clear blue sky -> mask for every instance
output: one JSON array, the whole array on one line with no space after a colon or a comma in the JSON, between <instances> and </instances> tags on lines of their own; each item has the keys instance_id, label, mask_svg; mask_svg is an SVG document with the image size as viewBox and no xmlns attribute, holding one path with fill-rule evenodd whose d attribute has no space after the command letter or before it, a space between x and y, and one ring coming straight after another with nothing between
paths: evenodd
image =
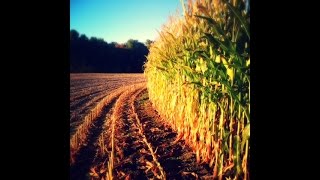
<instances>
[{"instance_id":1,"label":"clear blue sky","mask_svg":"<svg viewBox=\"0 0 320 180\"><path fill-rule=\"evenodd\" d=\"M176 13L177 7L182 13L180 0L70 0L70 29L75 29L81 34L86 34L89 38L93 36L100 38L102 38L109 43L112 42L124 43L129 39L134 39L144 43L146 39L154 40L158 36L158 32L163 24L167 21L169 16Z\"/></svg>"}]
</instances>

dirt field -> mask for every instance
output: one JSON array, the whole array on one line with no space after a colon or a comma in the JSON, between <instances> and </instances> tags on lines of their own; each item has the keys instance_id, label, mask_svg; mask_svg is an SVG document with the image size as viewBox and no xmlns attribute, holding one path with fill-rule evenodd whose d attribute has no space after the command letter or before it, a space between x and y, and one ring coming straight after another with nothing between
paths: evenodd
<instances>
[{"instance_id":1,"label":"dirt field","mask_svg":"<svg viewBox=\"0 0 320 180\"><path fill-rule=\"evenodd\" d=\"M127 180L134 179L212 179L212 172L207 164L196 164L195 154L179 137L169 126L164 123L161 117L154 109L148 98L148 93L146 87L146 83L143 74L71 74L70 86L70 179L78 180L85 179L123 179Z\"/></svg>"}]
</instances>

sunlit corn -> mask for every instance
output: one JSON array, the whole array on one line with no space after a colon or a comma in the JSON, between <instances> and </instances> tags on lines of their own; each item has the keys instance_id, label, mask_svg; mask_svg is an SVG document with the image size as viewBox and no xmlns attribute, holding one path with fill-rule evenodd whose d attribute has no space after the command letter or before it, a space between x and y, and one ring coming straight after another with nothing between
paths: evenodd
<instances>
[{"instance_id":1,"label":"sunlit corn","mask_svg":"<svg viewBox=\"0 0 320 180\"><path fill-rule=\"evenodd\" d=\"M250 22L250 13L244 13L246 0L234 0L230 1L220 0L196 0L186 3L182 2L184 16L182 18L178 15L171 17L168 22L159 33L159 38L152 44L145 66L145 74L148 82L147 86L150 100L161 115L165 117L166 123L171 125L195 151L197 161L209 163L216 178L223 178L224 173L234 174L227 178L238 179L248 179L249 172L248 165L250 142L250 36L249 28Z\"/></svg>"}]
</instances>

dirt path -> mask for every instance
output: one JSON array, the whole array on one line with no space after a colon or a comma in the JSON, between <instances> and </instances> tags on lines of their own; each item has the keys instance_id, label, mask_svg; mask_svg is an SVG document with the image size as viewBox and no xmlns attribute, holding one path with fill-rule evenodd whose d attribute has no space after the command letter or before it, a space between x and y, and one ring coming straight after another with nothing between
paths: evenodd
<instances>
[{"instance_id":1,"label":"dirt path","mask_svg":"<svg viewBox=\"0 0 320 180\"><path fill-rule=\"evenodd\" d=\"M74 154L74 159L70 166L70 174L71 179L108 179L108 178L129 180L130 179L211 179L212 172L207 164L200 164L196 163L195 153L190 148L185 145L183 140L177 140L177 134L170 127L165 125L156 111L152 108L152 104L149 100L145 84L140 83L127 88L105 104L98 116L92 120L92 124L87 131L85 140L82 140L78 149Z\"/></svg>"},{"instance_id":2,"label":"dirt path","mask_svg":"<svg viewBox=\"0 0 320 180\"><path fill-rule=\"evenodd\" d=\"M177 133L172 130L172 128L164 124L159 115L153 108L151 103L148 99L148 95L146 89L138 97L135 102L136 110L139 118L145 130L144 132L146 136L148 141L151 143L153 148L157 149L157 154L159 162L163 167L166 174L166 179L210 179L212 174L208 165L203 165L196 163L196 157L194 152L188 147L184 144L184 140L177 140Z\"/></svg>"}]
</instances>

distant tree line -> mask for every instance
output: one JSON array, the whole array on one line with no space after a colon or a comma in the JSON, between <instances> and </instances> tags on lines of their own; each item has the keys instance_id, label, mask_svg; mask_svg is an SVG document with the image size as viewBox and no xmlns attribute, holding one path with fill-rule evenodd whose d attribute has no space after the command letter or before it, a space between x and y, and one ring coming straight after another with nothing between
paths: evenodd
<instances>
[{"instance_id":1,"label":"distant tree line","mask_svg":"<svg viewBox=\"0 0 320 180\"><path fill-rule=\"evenodd\" d=\"M126 44L119 44L115 42L107 43L103 39L94 37L89 38L83 34L80 35L76 30L70 30L70 72L73 73L99 72L104 73L110 72L111 73L134 73L143 72L142 66L146 60L145 56L149 53L148 48L153 41L147 40L145 44L133 39L128 40Z\"/></svg>"}]
</instances>

